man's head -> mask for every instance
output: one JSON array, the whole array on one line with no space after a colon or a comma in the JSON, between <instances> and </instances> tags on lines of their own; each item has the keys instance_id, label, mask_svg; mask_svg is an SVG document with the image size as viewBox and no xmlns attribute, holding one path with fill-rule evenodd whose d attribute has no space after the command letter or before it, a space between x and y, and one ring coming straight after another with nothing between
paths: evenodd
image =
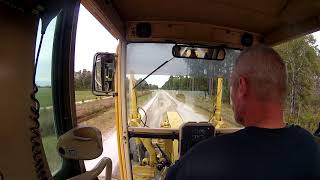
<instances>
[{"instance_id":1,"label":"man's head","mask_svg":"<svg viewBox=\"0 0 320 180\"><path fill-rule=\"evenodd\" d=\"M265 118L268 122L275 114L277 118L280 113L282 117L282 107L285 100L287 88L287 81L286 68L284 62L277 52L275 52L272 48L262 45L257 45L243 50L236 60L233 72L231 76L231 98L236 121L242 125L247 126L249 121L261 121L263 122L254 122L262 125ZM252 119L254 118L260 118L258 119Z\"/></svg>"}]
</instances>

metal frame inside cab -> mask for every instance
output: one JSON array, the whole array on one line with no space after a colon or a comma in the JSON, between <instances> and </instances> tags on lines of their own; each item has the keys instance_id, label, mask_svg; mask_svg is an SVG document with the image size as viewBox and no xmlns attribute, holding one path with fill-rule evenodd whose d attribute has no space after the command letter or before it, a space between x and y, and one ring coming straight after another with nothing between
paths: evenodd
<instances>
[{"instance_id":1,"label":"metal frame inside cab","mask_svg":"<svg viewBox=\"0 0 320 180\"><path fill-rule=\"evenodd\" d=\"M129 149L129 139L133 137L148 138L178 139L179 135L179 130L175 129L159 128L155 129L135 127L128 127L126 93L125 83L126 71L126 45L133 42L138 43L162 43L191 44L199 44L213 46L222 45L229 48L242 49L247 46L260 43L264 41L264 37L258 33L248 32L242 30L216 26L209 24L203 24L188 22L179 22L151 21L147 22L143 21L137 21L124 23L114 9L103 3L97 1L83 0L82 3L89 11L93 12L94 16L108 29L111 34L119 40L116 59L115 88L116 95L115 100L116 123L118 147L120 164L120 171L121 179L133 179ZM233 129L216 129L216 134L226 134L234 132L240 129L231 128ZM198 31L202 31L213 34L219 34L221 36L207 37ZM273 43L277 40L271 39L269 43ZM288 39L297 34L291 34ZM157 31L157 35L152 33ZM181 26L185 27L179 29Z\"/></svg>"},{"instance_id":2,"label":"metal frame inside cab","mask_svg":"<svg viewBox=\"0 0 320 180\"><path fill-rule=\"evenodd\" d=\"M1 26L0 35L11 37L15 33L14 41L4 38L6 43L2 43L2 48L6 49L4 61L17 69L7 76L3 83L16 88L3 88L1 94L16 94L9 100L5 97L1 103L3 109L2 118L3 122L1 128L5 129L3 137L11 137L2 139L6 147L1 149L0 170L7 170L3 177L35 178L45 174L51 178L43 148L34 154L32 144L41 144L41 136L30 138L30 123L26 119L30 114L30 99L20 98L25 97L29 98L32 91L31 80L33 68L37 29L40 13L34 13L33 8L42 2L43 11L49 10L49 15L58 14L53 47L53 53L52 80L54 113L58 135L62 135L77 125L76 122L74 96L73 77L75 40L80 0L53 0L41 1L35 0L15 1L6 0L0 2L1 25L3 21L6 26ZM312 18L304 21L291 31L291 26L281 28L276 32L265 38L262 34L231 28L217 26L210 24L191 22L155 21L123 21L110 1L96 0L82 0L81 2L112 35L120 41L117 49L115 79L115 103L117 136L121 179L132 179L129 151L129 137L150 137L175 139L179 137L179 129L152 129L133 127L128 127L125 85L126 66L126 48L128 43L135 42L146 42L188 44L200 44L210 46L222 45L229 48L241 49L246 46L263 42L272 44L287 40L301 34L319 29L319 23ZM66 179L84 172L83 161L64 159L61 169L55 175L54 179ZM234 132L238 129L216 129L216 133L223 134ZM39 161L38 155L43 162L39 172L35 167ZM21 162L19 166L19 173L16 173L17 168L17 162ZM16 136L12 135L11 129L15 129ZM8 107L8 100L14 105ZM213 37L209 34L219 34ZM16 53L18 48L22 53ZM7 20L11 22L6 24ZM0 172L0 180L2 175Z\"/></svg>"}]
</instances>

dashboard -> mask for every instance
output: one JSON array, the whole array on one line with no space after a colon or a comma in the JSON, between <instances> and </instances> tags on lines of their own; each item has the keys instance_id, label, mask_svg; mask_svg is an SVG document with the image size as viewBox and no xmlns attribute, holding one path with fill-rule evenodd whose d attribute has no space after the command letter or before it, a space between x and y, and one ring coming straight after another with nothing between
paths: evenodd
<instances>
[{"instance_id":1,"label":"dashboard","mask_svg":"<svg viewBox=\"0 0 320 180\"><path fill-rule=\"evenodd\" d=\"M179 153L180 157L181 157L194 146L200 142L209 138L215 136L215 130L214 126L210 123L204 122L198 122L200 123L194 122L188 122L183 125L180 129L179 135L180 135L179 139L180 139L179 149Z\"/></svg>"}]
</instances>

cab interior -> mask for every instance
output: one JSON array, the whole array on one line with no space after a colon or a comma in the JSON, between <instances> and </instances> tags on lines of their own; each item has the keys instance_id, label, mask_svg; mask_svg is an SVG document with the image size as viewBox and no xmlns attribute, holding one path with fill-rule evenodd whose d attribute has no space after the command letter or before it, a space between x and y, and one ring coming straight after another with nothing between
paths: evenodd
<instances>
[{"instance_id":1,"label":"cab interior","mask_svg":"<svg viewBox=\"0 0 320 180\"><path fill-rule=\"evenodd\" d=\"M65 179L77 176L86 172L82 159L72 159L65 157L60 171L54 174L49 171L41 141L41 133L36 131L39 127L36 117L29 119L34 116L29 105L33 103L29 96L34 90L33 84L34 60L36 56L36 49L35 44L37 33L37 28L40 17L45 22L50 22L53 16L58 15L58 27L55 32L57 36L53 45L54 47L53 84L56 125L58 136L65 138L64 134L77 127L75 116L73 82L74 49L78 15L80 3L119 41L116 56L114 94L116 113L116 123L121 179L136 179L132 169L130 154L130 138L178 140L181 133L180 128L149 128L128 126L127 106L125 77L126 77L126 56L128 44L137 43L163 43L212 46L219 46L227 48L241 50L252 45L262 43L273 46L310 33L320 30L320 1L308 0L303 1L295 0L263 0L259 1L247 0L242 1L230 0L193 1L189 0L162 1L158 0L151 1L143 0L128 1L118 0L103 0L39 1L35 0L5 1L0 2L1 25L0 32L2 41L0 45L2 66L1 82L7 85L1 91L2 122L0 126L2 141L0 168L0 179ZM215 128L215 135L221 135L234 132L240 128ZM88 150L83 152L88 153L90 144L78 147ZM109 165L107 160L97 170ZM139 169L139 172L147 173L151 171ZM83 130L79 134L87 132Z\"/></svg>"}]
</instances>

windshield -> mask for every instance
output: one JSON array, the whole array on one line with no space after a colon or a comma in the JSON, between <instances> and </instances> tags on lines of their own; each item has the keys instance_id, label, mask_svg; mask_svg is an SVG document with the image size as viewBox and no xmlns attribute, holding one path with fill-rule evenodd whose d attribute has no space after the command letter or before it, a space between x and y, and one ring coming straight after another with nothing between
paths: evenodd
<instances>
[{"instance_id":1,"label":"windshield","mask_svg":"<svg viewBox=\"0 0 320 180\"><path fill-rule=\"evenodd\" d=\"M226 56L224 61L203 60L186 58L174 58L172 55L172 48L175 44L151 43L132 43L127 46L126 76L127 108L127 114L129 126L137 126L155 128L165 127L170 128L178 128L183 122L212 122L217 124L217 121L221 121L220 128L224 128L241 127L235 122L230 103L229 78L236 58L240 52L239 50L230 49L226 49ZM144 81L133 89L133 87L150 73L166 61L170 61L156 71ZM141 119L136 123L130 123L134 119Z\"/></svg>"}]
</instances>

